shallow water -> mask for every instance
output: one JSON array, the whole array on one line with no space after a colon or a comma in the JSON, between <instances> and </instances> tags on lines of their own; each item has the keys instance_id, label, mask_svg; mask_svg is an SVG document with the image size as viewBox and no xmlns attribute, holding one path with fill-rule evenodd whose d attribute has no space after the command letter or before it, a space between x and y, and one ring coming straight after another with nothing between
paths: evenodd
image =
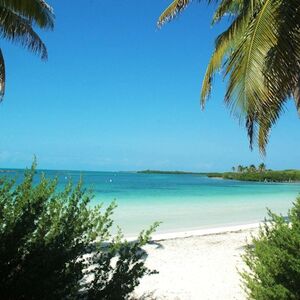
<instances>
[{"instance_id":1,"label":"shallow water","mask_svg":"<svg viewBox=\"0 0 300 300\"><path fill-rule=\"evenodd\" d=\"M118 206L115 212L114 219L116 224L120 225L126 235L135 235L141 230L146 228L155 221L163 222L157 231L161 233L233 225L252 223L263 220L267 214L266 207L276 212L285 215L300 191L300 183L255 183L213 179L198 175L143 174L119 172L88 172L66 171L44 171L47 177L59 176L59 189L65 185L71 177L73 182L77 182L82 175L85 187L92 188L95 195L92 204L103 202L106 207L112 200L116 199ZM14 172L7 175L15 176Z\"/></svg>"}]
</instances>

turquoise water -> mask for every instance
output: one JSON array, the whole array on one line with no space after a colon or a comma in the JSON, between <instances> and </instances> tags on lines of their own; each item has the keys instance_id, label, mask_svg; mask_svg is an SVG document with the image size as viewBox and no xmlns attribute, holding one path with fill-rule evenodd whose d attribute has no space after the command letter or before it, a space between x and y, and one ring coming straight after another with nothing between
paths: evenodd
<instances>
[{"instance_id":1,"label":"turquoise water","mask_svg":"<svg viewBox=\"0 0 300 300\"><path fill-rule=\"evenodd\" d=\"M141 230L146 228L155 221L163 222L157 232L161 233L215 227L227 225L236 225L262 221L266 215L267 207L278 213L285 215L300 191L300 184L293 183L285 184L257 183L231 181L216 179L211 179L204 176L186 175L144 174L118 172L87 172L65 171L45 171L47 177L59 176L59 189L71 178L76 183L82 175L85 186L93 189L95 196L92 204L102 202L107 206L112 200L116 199L118 206L114 216L115 223L121 226L126 235L135 235Z\"/></svg>"}]
</instances>

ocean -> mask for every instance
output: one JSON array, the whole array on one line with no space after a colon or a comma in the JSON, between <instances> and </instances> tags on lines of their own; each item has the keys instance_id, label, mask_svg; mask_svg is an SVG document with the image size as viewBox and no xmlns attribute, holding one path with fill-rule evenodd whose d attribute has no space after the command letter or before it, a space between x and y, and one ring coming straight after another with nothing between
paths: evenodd
<instances>
[{"instance_id":1,"label":"ocean","mask_svg":"<svg viewBox=\"0 0 300 300\"><path fill-rule=\"evenodd\" d=\"M234 181L210 178L200 175L193 175L147 174L124 172L51 171L43 171L48 178L53 178L57 176L59 180L58 189L63 189L64 185L71 179L75 184L82 176L85 188L92 189L95 196L90 205L103 203L105 207L115 199L118 206L113 217L116 225L119 225L127 236L135 235L143 229L147 229L153 222L158 221L162 222L157 233L168 233L180 231L202 229L216 227L246 224L262 221L267 215L267 208L277 213L285 215L300 191L300 183L258 183ZM7 176L22 178L20 171L3 174ZM41 171L37 171L36 180L38 180Z\"/></svg>"}]
</instances>

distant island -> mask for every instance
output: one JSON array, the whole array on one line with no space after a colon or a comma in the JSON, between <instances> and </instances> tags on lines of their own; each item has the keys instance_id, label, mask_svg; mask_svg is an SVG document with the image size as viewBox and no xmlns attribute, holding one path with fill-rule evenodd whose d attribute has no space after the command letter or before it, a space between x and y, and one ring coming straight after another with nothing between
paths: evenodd
<instances>
[{"instance_id":1,"label":"distant island","mask_svg":"<svg viewBox=\"0 0 300 300\"><path fill-rule=\"evenodd\" d=\"M256 167L255 165L245 166L240 165L236 167L232 167L232 171L228 172L200 172L180 171L174 170L176 171L152 170L150 169L138 171L135 173L148 174L159 174L182 175L199 175L206 176L212 178L219 178L231 180L247 181L260 182L300 182L300 170L288 169L290 170L275 170L267 169L265 164L263 163Z\"/></svg>"},{"instance_id":2,"label":"distant island","mask_svg":"<svg viewBox=\"0 0 300 300\"><path fill-rule=\"evenodd\" d=\"M149 169L145 170L137 171L137 173L148 174L175 174L173 175L185 174L202 175L206 175L203 173L192 172L186 171L170 171L156 170L152 170Z\"/></svg>"},{"instance_id":3,"label":"distant island","mask_svg":"<svg viewBox=\"0 0 300 300\"><path fill-rule=\"evenodd\" d=\"M213 178L220 178L232 180L248 181L263 182L300 182L300 170L296 170L292 169L288 170L275 170L267 169L265 164L261 163L257 168L255 165L245 166L240 165L236 167L232 167L232 172L215 172L205 173L206 176Z\"/></svg>"}]
</instances>

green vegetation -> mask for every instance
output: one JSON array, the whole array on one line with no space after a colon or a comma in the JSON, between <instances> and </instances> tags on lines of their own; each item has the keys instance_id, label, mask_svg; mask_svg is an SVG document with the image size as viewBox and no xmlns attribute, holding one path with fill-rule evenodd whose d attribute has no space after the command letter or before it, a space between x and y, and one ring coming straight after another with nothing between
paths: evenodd
<instances>
[{"instance_id":1,"label":"green vegetation","mask_svg":"<svg viewBox=\"0 0 300 300\"><path fill-rule=\"evenodd\" d=\"M210 59L202 85L201 100L203 108L211 93L213 80L216 73L222 73L229 79L225 96L225 101L234 116L244 123L249 135L251 148L254 140L258 143L260 151L264 154L271 126L276 123L282 112L287 101L293 98L297 109L300 114L300 91L299 86L300 62L300 35L299 31L300 21L300 5L298 0L280 0L274 1L270 0L252 1L228 0L219 0L212 21L212 26L225 19L229 24L228 28L217 37L215 43L215 48ZM171 4L161 15L157 24L160 26L180 13L192 1L188 0L173 0ZM208 3L215 2L209 0Z\"/></svg>"},{"instance_id":2,"label":"green vegetation","mask_svg":"<svg viewBox=\"0 0 300 300\"><path fill-rule=\"evenodd\" d=\"M47 59L47 50L45 45L33 28L35 25L41 29L53 29L54 25L54 16L52 8L43 0L1 0L0 5L1 10L0 19L1 37L11 42L18 44L32 52L36 53L43 59ZM4 95L5 89L5 64L3 55L0 48L0 101Z\"/></svg>"},{"instance_id":3,"label":"green vegetation","mask_svg":"<svg viewBox=\"0 0 300 300\"><path fill-rule=\"evenodd\" d=\"M270 212L269 213L270 220L261 227L258 236L252 240L252 244L246 248L246 252L243 258L246 264L249 269L241 274L244 281L249 299L285 300L300 299L300 207L300 198L299 196L293 207L288 214L289 223L283 216L279 216Z\"/></svg>"},{"instance_id":4,"label":"green vegetation","mask_svg":"<svg viewBox=\"0 0 300 300\"><path fill-rule=\"evenodd\" d=\"M219 172L210 172L208 173L204 173L204 175L208 176L206 177L215 178L223 178L223 174L225 173Z\"/></svg>"},{"instance_id":5,"label":"green vegetation","mask_svg":"<svg viewBox=\"0 0 300 300\"><path fill-rule=\"evenodd\" d=\"M237 173L227 172L229 173L223 173L222 178L227 179L239 180L244 181L251 181L272 182L293 182L300 181L300 172L299 170L295 170L289 171L284 170L282 171L268 171L261 173L257 172Z\"/></svg>"},{"instance_id":6,"label":"green vegetation","mask_svg":"<svg viewBox=\"0 0 300 300\"><path fill-rule=\"evenodd\" d=\"M154 170L148 170L150 169L146 170L137 171L137 173L150 174L172 174L176 175L183 174L192 174L196 175L203 174L201 173L192 172L180 171L170 171Z\"/></svg>"},{"instance_id":7,"label":"green vegetation","mask_svg":"<svg viewBox=\"0 0 300 300\"><path fill-rule=\"evenodd\" d=\"M91 194L83 190L81 181L75 186L68 184L62 192L56 192L56 180L50 181L42 176L39 183L34 186L35 164L31 169L26 171L23 182L16 186L15 182L3 179L0 183L0 291L1 299L29 299L33 300L79 299L93 300L100 299L127 299L129 295L138 284L141 276L155 273L144 266L144 253L140 248L149 241L150 236L158 224L154 224L149 230L141 233L137 241L131 243L124 241L121 232L113 239L110 232L113 222L111 218L116 205L112 203L106 210L102 210L101 205L90 207Z\"/></svg>"},{"instance_id":8,"label":"green vegetation","mask_svg":"<svg viewBox=\"0 0 300 300\"><path fill-rule=\"evenodd\" d=\"M265 164L263 163L256 167L255 165L251 165L247 167L241 165L231 168L235 170L234 172L230 172L218 173L219 172L205 173L209 177L213 177L234 180L249 181L272 182L296 182L300 181L300 170L283 170L281 171L267 170Z\"/></svg>"},{"instance_id":9,"label":"green vegetation","mask_svg":"<svg viewBox=\"0 0 300 300\"><path fill-rule=\"evenodd\" d=\"M271 182L296 182L300 181L300 170L287 170L277 171L266 169L266 164L262 163L256 167L255 165L245 166L240 165L236 167L232 167L233 172L211 172L207 173L178 171L171 171L151 170L147 170L137 171L137 173L148 174L161 174L180 175L182 174L203 175L207 176L211 178L219 178L233 180L248 181Z\"/></svg>"}]
</instances>

